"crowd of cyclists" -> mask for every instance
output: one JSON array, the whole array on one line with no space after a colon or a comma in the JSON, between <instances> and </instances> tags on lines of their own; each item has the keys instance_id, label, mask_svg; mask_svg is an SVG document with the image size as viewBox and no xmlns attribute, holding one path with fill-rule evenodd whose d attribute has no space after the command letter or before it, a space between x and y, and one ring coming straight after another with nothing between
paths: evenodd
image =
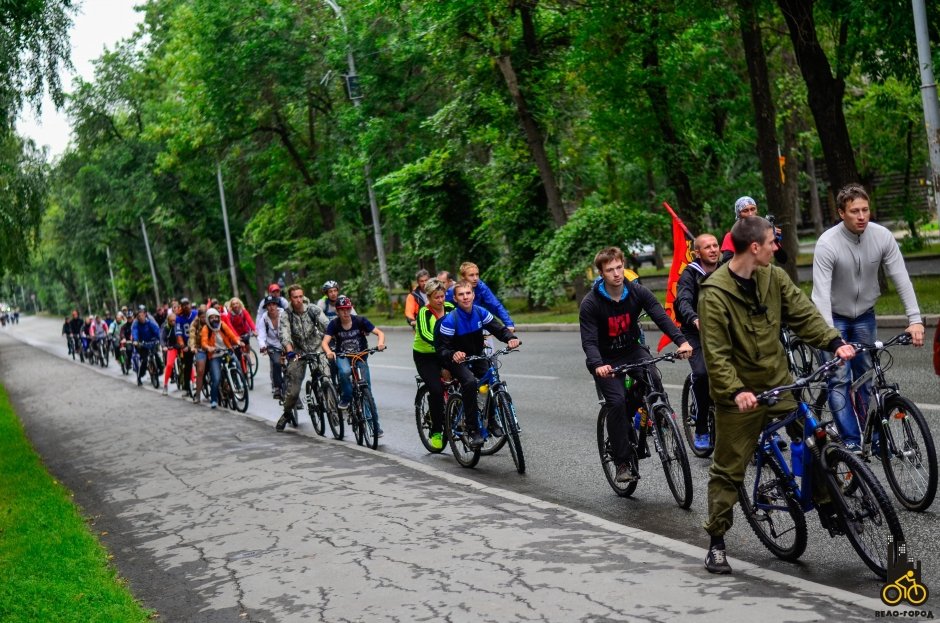
<instances>
[{"instance_id":1,"label":"crowd of cyclists","mask_svg":"<svg viewBox=\"0 0 940 623\"><path fill-rule=\"evenodd\" d=\"M630 488L639 480L637 426L646 391L637 373L619 373L652 358L641 328L641 315L648 315L676 347L675 358L691 359L691 389L698 412L691 441L698 457L713 453L708 490L709 517L704 526L711 539L705 566L712 573L730 573L724 542L747 468L763 428L782 413L761 402L761 393L792 380L780 335L786 326L816 351L847 362L828 382L828 395L841 444L859 454L859 420L854 413L845 414L847 386L870 366L863 351L857 358L855 344L874 342L874 302L879 294L876 276L865 271L882 263L897 287L909 319L908 333L914 346L924 345L923 322L896 242L869 220L868 196L859 185L849 185L838 194L837 205L841 221L821 237L815 260L812 299L803 294L773 261L781 261L781 230L757 213L756 201L744 196L735 203L736 224L721 240L710 234L698 235L693 243L695 257L681 275L675 292L675 323L654 296L624 264L626 258L617 246L601 250L593 262L598 275L580 306L581 344L605 411L604 425L614 469L610 484ZM198 404L208 382L210 407L220 405L221 353L233 353L249 375L251 338L257 338L261 355L268 357L273 398L284 408L275 430L284 431L304 404L300 398L311 355L337 390L339 413L348 413L355 377L370 383L368 353L385 350L385 333L357 311L334 279L324 282L320 299L312 303L300 285L270 285L253 317L238 298L195 305L185 298L152 311L143 306L111 315L66 318L62 330L73 356L100 362L100 351L132 364L140 386L153 358L162 374L163 394L173 378ZM416 371L427 390L429 425L426 447L436 453L448 442L445 402L448 387L460 388L469 445L478 449L487 437L501 438L503 420L479 418L477 397L486 368L487 334L515 349L520 345L512 318L500 300L480 278L479 266L465 261L455 278L445 270L434 276L420 269L404 304L404 316L414 331L413 358ZM824 522L832 522L836 511L823 500L817 505ZM376 437L384 435L375 406L368 417ZM368 336L375 335L378 345L370 351ZM848 288L858 293L851 301L844 293Z\"/></svg>"}]
</instances>

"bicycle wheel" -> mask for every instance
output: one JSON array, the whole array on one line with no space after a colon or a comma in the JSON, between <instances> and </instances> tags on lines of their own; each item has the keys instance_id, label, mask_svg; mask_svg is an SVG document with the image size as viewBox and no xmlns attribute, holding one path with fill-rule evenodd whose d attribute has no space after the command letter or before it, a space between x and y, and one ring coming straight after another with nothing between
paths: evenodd
<instances>
[{"instance_id":1,"label":"bicycle wheel","mask_svg":"<svg viewBox=\"0 0 940 623\"><path fill-rule=\"evenodd\" d=\"M463 400L459 394L451 394L445 406L445 428L448 433L448 441L452 452L456 460L462 467L471 468L478 463L480 456L480 448L471 447L469 443L469 433L466 421Z\"/></svg>"},{"instance_id":2,"label":"bicycle wheel","mask_svg":"<svg viewBox=\"0 0 940 623\"><path fill-rule=\"evenodd\" d=\"M938 466L934 441L924 416L915 404L902 396L894 395L886 399L884 416L887 422L887 430L882 430L880 439L881 459L889 486L903 506L911 511L924 511L931 505L936 495L938 479Z\"/></svg>"},{"instance_id":3,"label":"bicycle wheel","mask_svg":"<svg viewBox=\"0 0 940 623\"><path fill-rule=\"evenodd\" d=\"M621 497L628 497L632 495L638 484L636 480L626 483L616 483L616 463L611 453L610 441L607 432L606 422L607 412L606 406L602 406L598 414L597 427L597 442L602 468L608 483L615 493ZM635 452L631 467L636 471L638 464Z\"/></svg>"},{"instance_id":4,"label":"bicycle wheel","mask_svg":"<svg viewBox=\"0 0 940 623\"><path fill-rule=\"evenodd\" d=\"M244 363L244 368L242 372L245 377L248 389L253 391L254 387L254 376L255 372L252 367L251 359L249 353L244 353L242 356Z\"/></svg>"},{"instance_id":5,"label":"bicycle wheel","mask_svg":"<svg viewBox=\"0 0 940 623\"><path fill-rule=\"evenodd\" d=\"M363 441L364 445L372 449L376 449L378 445L378 412L371 391L367 386L362 386L362 401L364 422L363 423Z\"/></svg>"},{"instance_id":6,"label":"bicycle wheel","mask_svg":"<svg viewBox=\"0 0 940 623\"><path fill-rule=\"evenodd\" d=\"M763 452L761 462L760 472L749 461L742 486L738 490L739 501L745 518L757 537L771 553L784 560L795 561L804 553L808 542L806 518L782 469L773 455Z\"/></svg>"},{"instance_id":7,"label":"bicycle wheel","mask_svg":"<svg viewBox=\"0 0 940 623\"><path fill-rule=\"evenodd\" d=\"M102 367L108 367L109 361L110 347L102 345L100 348L101 354L100 352L101 359L100 359Z\"/></svg>"},{"instance_id":8,"label":"bicycle wheel","mask_svg":"<svg viewBox=\"0 0 940 623\"><path fill-rule=\"evenodd\" d=\"M525 458L520 436L520 431L511 398L507 392L500 391L495 395L496 403L495 416L505 432L503 438L507 443L518 474L525 474L526 466Z\"/></svg>"},{"instance_id":9,"label":"bicycle wheel","mask_svg":"<svg viewBox=\"0 0 940 623\"><path fill-rule=\"evenodd\" d=\"M493 455L500 451L506 444L507 441L505 433L506 429L503 425L504 435L496 438L490 431L498 420L493 419L496 417L494 413L495 406L495 402L491 397L489 401L490 412L484 416L484 410L486 407L486 400L478 400L478 406L480 415L483 422L483 428L486 432L484 435L484 442L480 450L481 456L488 456ZM481 398L486 398L486 396L481 396Z\"/></svg>"},{"instance_id":10,"label":"bicycle wheel","mask_svg":"<svg viewBox=\"0 0 940 623\"><path fill-rule=\"evenodd\" d=\"M344 422L342 414L338 407L338 399L334 388L329 380L325 377L320 377L319 388L321 399L321 406L323 414L329 425L334 438L340 440L344 438Z\"/></svg>"},{"instance_id":11,"label":"bicycle wheel","mask_svg":"<svg viewBox=\"0 0 940 623\"><path fill-rule=\"evenodd\" d=\"M235 367L226 367L227 375L231 388L231 399L234 409L243 413L247 411L249 400L249 393L246 380L241 370Z\"/></svg>"},{"instance_id":12,"label":"bicycle wheel","mask_svg":"<svg viewBox=\"0 0 940 623\"><path fill-rule=\"evenodd\" d=\"M676 417L672 410L664 406L659 406L654 410L655 436L658 445L657 450L660 455L668 485L677 503L682 509L689 509L693 499L692 480L688 456L682 439L682 435L676 422Z\"/></svg>"},{"instance_id":13,"label":"bicycle wheel","mask_svg":"<svg viewBox=\"0 0 940 623\"><path fill-rule=\"evenodd\" d=\"M426 450L431 453L439 453L443 451L443 447L439 450L433 448L430 444L431 419L429 401L429 391L428 386L423 384L417 388L415 399L415 420L419 438Z\"/></svg>"},{"instance_id":14,"label":"bicycle wheel","mask_svg":"<svg viewBox=\"0 0 940 623\"><path fill-rule=\"evenodd\" d=\"M258 354L254 349L249 346L246 356L248 365L248 369L251 377L253 380L258 371L259 367L259 358Z\"/></svg>"},{"instance_id":15,"label":"bicycle wheel","mask_svg":"<svg viewBox=\"0 0 940 623\"><path fill-rule=\"evenodd\" d=\"M903 531L896 513L885 491L869 468L856 456L841 446L831 445L826 448L826 482L845 529L846 535L855 550L868 567L884 580L887 574L888 539L892 536L895 543L904 541Z\"/></svg>"},{"instance_id":16,"label":"bicycle wheel","mask_svg":"<svg viewBox=\"0 0 940 623\"><path fill-rule=\"evenodd\" d=\"M305 384L305 401L307 406L307 410L315 431L320 436L324 436L325 432L325 423L319 402L315 394L314 383L312 379L308 379Z\"/></svg>"},{"instance_id":17,"label":"bicycle wheel","mask_svg":"<svg viewBox=\"0 0 940 623\"><path fill-rule=\"evenodd\" d=\"M160 388L159 367L156 355L152 354L151 355L148 360L148 368L147 368L150 378L151 385L155 388Z\"/></svg>"},{"instance_id":18,"label":"bicycle wheel","mask_svg":"<svg viewBox=\"0 0 940 623\"><path fill-rule=\"evenodd\" d=\"M699 458L707 458L713 453L715 436L714 425L714 407L710 407L707 414L708 420L708 433L712 442L711 446L703 450L696 449L694 442L696 431L696 424L698 416L698 407L694 391L692 391L692 375L688 374L683 385L681 402L682 418L682 426L687 445L693 454Z\"/></svg>"}]
</instances>

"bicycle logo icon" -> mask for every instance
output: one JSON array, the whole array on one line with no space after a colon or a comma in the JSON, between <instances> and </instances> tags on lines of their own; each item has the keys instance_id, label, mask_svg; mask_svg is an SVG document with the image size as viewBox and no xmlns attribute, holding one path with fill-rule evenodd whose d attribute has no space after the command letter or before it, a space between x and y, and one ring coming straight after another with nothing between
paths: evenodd
<instances>
[{"instance_id":1,"label":"bicycle logo icon","mask_svg":"<svg viewBox=\"0 0 940 623\"><path fill-rule=\"evenodd\" d=\"M895 578L883 586L880 597L883 603L889 606L894 606L904 601L913 606L917 606L926 602L929 594L928 588L921 580L921 561L915 561L908 553L906 543L902 542L895 543L889 536L888 553L887 578Z\"/></svg>"}]
</instances>

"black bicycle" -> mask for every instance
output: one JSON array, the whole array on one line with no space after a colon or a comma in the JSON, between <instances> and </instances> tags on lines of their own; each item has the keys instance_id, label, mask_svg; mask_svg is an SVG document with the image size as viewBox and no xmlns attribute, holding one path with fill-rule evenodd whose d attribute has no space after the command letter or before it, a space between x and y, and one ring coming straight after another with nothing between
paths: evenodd
<instances>
[{"instance_id":1,"label":"black bicycle","mask_svg":"<svg viewBox=\"0 0 940 623\"><path fill-rule=\"evenodd\" d=\"M627 437L633 447L632 462L627 466L639 475L639 460L651 456L647 441L652 437L655 450L661 461L669 488L679 506L686 509L691 506L693 495L690 465L678 419L663 388L660 374L656 364L663 361L674 362L677 358L673 352L640 362L624 364L613 369L614 375L625 376L630 371L638 372L640 389L644 394L639 421L634 422L634 432ZM597 420L597 444L603 471L610 486L618 496L629 497L635 492L638 480L622 483L616 481L617 465L612 453L606 422L607 418L607 408L602 397Z\"/></svg>"},{"instance_id":2,"label":"black bicycle","mask_svg":"<svg viewBox=\"0 0 940 623\"><path fill-rule=\"evenodd\" d=\"M348 408L349 416L349 423L353 431L357 443L373 449L377 449L378 437L377 408L368 381L362 376L358 363L364 363L367 356L380 351L376 348L371 348L357 353L336 353L336 357L342 357L350 359L352 379L352 399Z\"/></svg>"},{"instance_id":3,"label":"black bicycle","mask_svg":"<svg viewBox=\"0 0 940 623\"><path fill-rule=\"evenodd\" d=\"M344 422L339 410L336 390L329 375L323 372L322 353L303 354L298 359L308 367L309 377L305 383L305 404L313 426L318 435L324 436L327 421L335 439L344 439Z\"/></svg>"}]
</instances>

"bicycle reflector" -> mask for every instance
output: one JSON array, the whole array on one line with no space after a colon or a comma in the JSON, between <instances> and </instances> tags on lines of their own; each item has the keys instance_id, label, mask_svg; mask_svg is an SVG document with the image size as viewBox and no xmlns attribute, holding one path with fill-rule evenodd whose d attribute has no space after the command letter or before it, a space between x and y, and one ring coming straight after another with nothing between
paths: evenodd
<instances>
[{"instance_id":1,"label":"bicycle reflector","mask_svg":"<svg viewBox=\"0 0 940 623\"><path fill-rule=\"evenodd\" d=\"M827 436L827 432L824 426L818 426L814 431L814 435L817 440L824 440Z\"/></svg>"},{"instance_id":2,"label":"bicycle reflector","mask_svg":"<svg viewBox=\"0 0 940 623\"><path fill-rule=\"evenodd\" d=\"M898 410L894 415L895 420L896 419L902 419L906 418L906 413L900 410Z\"/></svg>"}]
</instances>

